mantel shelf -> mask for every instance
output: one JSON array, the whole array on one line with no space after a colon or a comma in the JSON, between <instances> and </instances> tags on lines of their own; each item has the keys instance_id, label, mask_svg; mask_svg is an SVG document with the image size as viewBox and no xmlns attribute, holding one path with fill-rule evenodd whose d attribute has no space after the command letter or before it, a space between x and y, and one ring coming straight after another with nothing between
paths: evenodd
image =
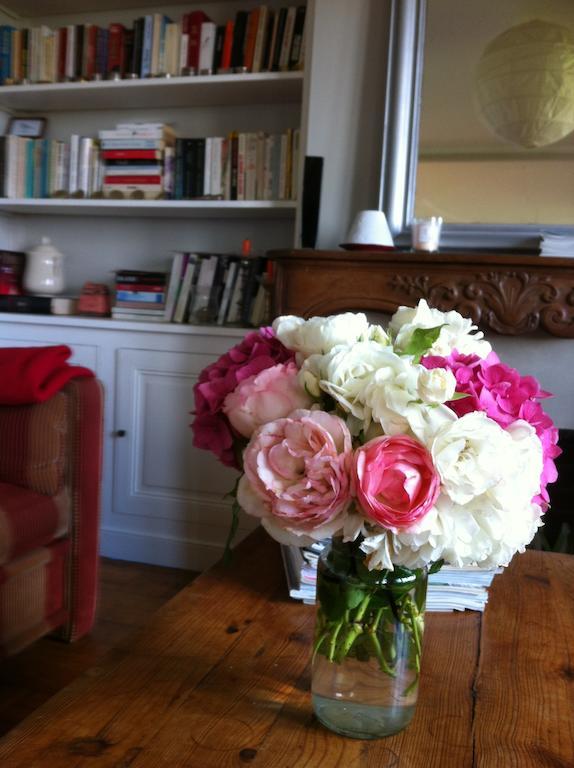
<instances>
[{"instance_id":1,"label":"mantel shelf","mask_svg":"<svg viewBox=\"0 0 574 768\"><path fill-rule=\"evenodd\" d=\"M295 216L297 203L293 201L247 201L185 200L180 201L164 200L69 199L44 199L0 198L0 212L19 214L43 215L127 217L193 218L291 218Z\"/></svg>"},{"instance_id":2,"label":"mantel shelf","mask_svg":"<svg viewBox=\"0 0 574 768\"><path fill-rule=\"evenodd\" d=\"M262 104L297 103L302 99L303 71L221 75L103 81L0 86L0 107L11 112L34 112L96 110L152 107L156 108L175 107L226 106Z\"/></svg>"}]
</instances>

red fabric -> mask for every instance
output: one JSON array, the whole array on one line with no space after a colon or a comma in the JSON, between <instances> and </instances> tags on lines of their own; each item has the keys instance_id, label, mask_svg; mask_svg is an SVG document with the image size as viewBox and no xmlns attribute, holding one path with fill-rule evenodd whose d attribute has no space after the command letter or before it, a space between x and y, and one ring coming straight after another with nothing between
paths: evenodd
<instances>
[{"instance_id":1,"label":"red fabric","mask_svg":"<svg viewBox=\"0 0 574 768\"><path fill-rule=\"evenodd\" d=\"M2 532L0 546L0 564L5 564L39 547L45 546L66 533L69 526L65 508L61 513L55 498L34 492L24 488L7 483L0 482L0 528Z\"/></svg>"},{"instance_id":2,"label":"red fabric","mask_svg":"<svg viewBox=\"0 0 574 768\"><path fill-rule=\"evenodd\" d=\"M67 361L71 354L70 348L64 345L46 347L20 348L0 348L0 404L15 405L45 401L59 391L72 379L78 377L94 377L93 371L80 366L70 366Z\"/></svg>"}]
</instances>

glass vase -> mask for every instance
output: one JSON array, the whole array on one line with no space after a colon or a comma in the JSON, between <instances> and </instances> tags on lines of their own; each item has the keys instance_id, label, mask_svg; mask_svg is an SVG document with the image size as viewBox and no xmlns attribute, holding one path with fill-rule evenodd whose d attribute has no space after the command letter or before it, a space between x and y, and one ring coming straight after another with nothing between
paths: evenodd
<instances>
[{"instance_id":1,"label":"glass vase","mask_svg":"<svg viewBox=\"0 0 574 768\"><path fill-rule=\"evenodd\" d=\"M314 711L320 722L331 730L343 735L363 739L386 737L405 728L413 717L417 698L421 658L427 581L427 569L411 570L395 566L394 571L369 571L364 562L364 554L359 548L359 542L343 543L341 539L335 539L323 551L319 559L317 579L317 612L312 665L312 695Z\"/></svg>"}]
</instances>

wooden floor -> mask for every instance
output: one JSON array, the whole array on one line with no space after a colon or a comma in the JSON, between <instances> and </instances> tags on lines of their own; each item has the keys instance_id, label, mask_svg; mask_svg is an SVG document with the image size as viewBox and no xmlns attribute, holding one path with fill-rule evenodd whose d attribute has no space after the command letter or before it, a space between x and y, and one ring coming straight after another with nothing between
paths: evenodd
<instances>
[{"instance_id":1,"label":"wooden floor","mask_svg":"<svg viewBox=\"0 0 574 768\"><path fill-rule=\"evenodd\" d=\"M97 621L93 633L73 644L68 644L47 637L40 640L19 654L0 662L0 735L4 734L55 693L96 662L113 646L143 625L158 608L191 581L196 574L189 571L103 559L100 574L100 596Z\"/></svg>"}]
</instances>

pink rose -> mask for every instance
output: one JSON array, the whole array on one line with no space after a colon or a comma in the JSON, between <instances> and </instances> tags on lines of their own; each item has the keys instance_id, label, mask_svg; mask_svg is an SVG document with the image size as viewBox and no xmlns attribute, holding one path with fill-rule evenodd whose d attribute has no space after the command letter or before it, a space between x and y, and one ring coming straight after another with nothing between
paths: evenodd
<instances>
[{"instance_id":1,"label":"pink rose","mask_svg":"<svg viewBox=\"0 0 574 768\"><path fill-rule=\"evenodd\" d=\"M271 421L287 416L293 411L300 408L309 408L314 402L298 381L298 367L292 362L285 364L278 364L244 380L226 398L223 404L223 410L232 426L237 432L245 437L250 438L255 429Z\"/></svg>"},{"instance_id":2,"label":"pink rose","mask_svg":"<svg viewBox=\"0 0 574 768\"><path fill-rule=\"evenodd\" d=\"M407 531L430 510L439 495L440 481L430 454L423 445L413 438L405 435L376 437L358 449L354 457L354 475L356 495L366 517L381 526L394 532Z\"/></svg>"},{"instance_id":3,"label":"pink rose","mask_svg":"<svg viewBox=\"0 0 574 768\"><path fill-rule=\"evenodd\" d=\"M234 436L227 417L223 411L223 404L227 396L234 391L240 382L272 366L293 360L295 355L285 348L275 336L270 326L248 334L241 342L202 371L194 388L195 402L195 418L191 426L194 432L193 446L212 451L225 465L239 468L234 447Z\"/></svg>"},{"instance_id":4,"label":"pink rose","mask_svg":"<svg viewBox=\"0 0 574 768\"><path fill-rule=\"evenodd\" d=\"M351 436L345 422L340 418L322 411L297 410L288 417L265 424L255 432L244 453L245 476L238 497L246 512L263 518L263 523L269 532L280 540L285 540L280 534L285 531L302 536L307 534L315 538L322 538L333 534L340 526L340 515L345 509L350 497Z\"/></svg>"}]
</instances>

